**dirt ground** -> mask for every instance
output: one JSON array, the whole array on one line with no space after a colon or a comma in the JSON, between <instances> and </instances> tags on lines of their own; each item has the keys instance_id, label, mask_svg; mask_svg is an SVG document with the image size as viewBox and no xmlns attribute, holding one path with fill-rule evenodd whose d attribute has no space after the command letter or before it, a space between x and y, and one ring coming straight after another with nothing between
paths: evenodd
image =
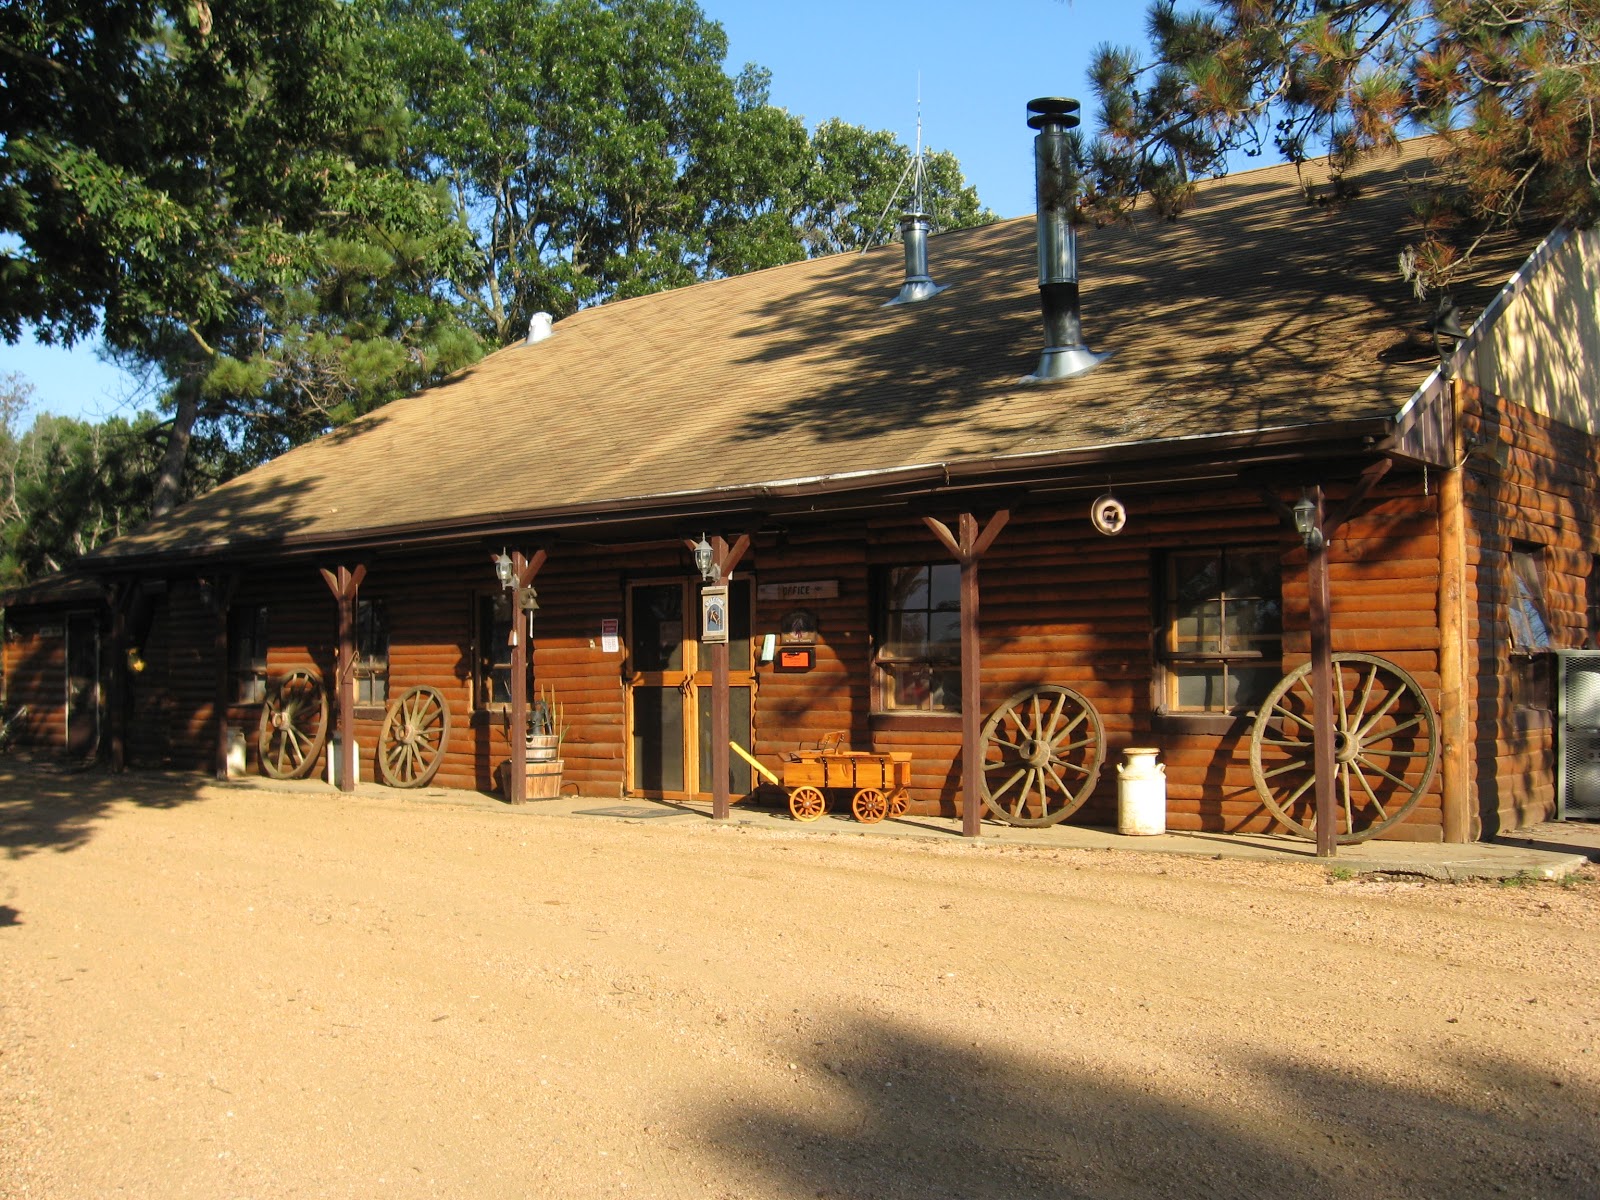
<instances>
[{"instance_id":1,"label":"dirt ground","mask_svg":"<svg viewBox=\"0 0 1600 1200\"><path fill-rule=\"evenodd\" d=\"M755 832L692 818L645 821L376 797L209 787L197 781L8 772L0 785L0 1195L7 1197L835 1197L1592 1197L1600 1193L1600 879L1593 866L1567 884L1448 884L1336 878L1321 868L1124 853Z\"/></svg>"}]
</instances>

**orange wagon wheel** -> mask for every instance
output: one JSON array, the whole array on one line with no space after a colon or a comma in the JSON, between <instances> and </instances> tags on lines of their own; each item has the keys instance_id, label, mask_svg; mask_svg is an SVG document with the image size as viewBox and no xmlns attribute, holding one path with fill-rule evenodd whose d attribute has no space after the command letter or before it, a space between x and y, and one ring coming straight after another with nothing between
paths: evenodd
<instances>
[{"instance_id":1,"label":"orange wagon wheel","mask_svg":"<svg viewBox=\"0 0 1600 1200\"><path fill-rule=\"evenodd\" d=\"M423 786L433 778L442 763L450 734L451 722L448 705L442 693L432 686L421 685L409 689L389 706L380 732L378 766L385 783L396 788L411 788Z\"/></svg>"},{"instance_id":2,"label":"orange wagon wheel","mask_svg":"<svg viewBox=\"0 0 1600 1200\"><path fill-rule=\"evenodd\" d=\"M263 703L259 719L257 747L263 773L277 779L299 779L311 772L328 736L329 726L329 703L319 675L308 667L291 671L276 685Z\"/></svg>"},{"instance_id":3,"label":"orange wagon wheel","mask_svg":"<svg viewBox=\"0 0 1600 1200\"><path fill-rule=\"evenodd\" d=\"M863 788L856 791L852 800L852 812L858 822L865 823L879 823L889 814L889 803L883 791L875 788Z\"/></svg>"},{"instance_id":4,"label":"orange wagon wheel","mask_svg":"<svg viewBox=\"0 0 1600 1200\"><path fill-rule=\"evenodd\" d=\"M794 788L789 794L789 805L792 816L797 821L808 822L817 820L826 812L827 806L825 795L820 788L808 785Z\"/></svg>"},{"instance_id":5,"label":"orange wagon wheel","mask_svg":"<svg viewBox=\"0 0 1600 1200\"><path fill-rule=\"evenodd\" d=\"M888 816L897 817L904 815L908 808L908 793L906 788L900 788L892 793L888 798L889 809Z\"/></svg>"}]
</instances>

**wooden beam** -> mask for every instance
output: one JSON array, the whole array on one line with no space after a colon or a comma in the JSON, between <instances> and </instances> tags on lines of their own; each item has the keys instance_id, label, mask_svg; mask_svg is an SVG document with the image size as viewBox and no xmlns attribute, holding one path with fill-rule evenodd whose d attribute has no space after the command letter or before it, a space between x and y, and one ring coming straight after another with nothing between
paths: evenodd
<instances>
[{"instance_id":1,"label":"wooden beam","mask_svg":"<svg viewBox=\"0 0 1600 1200\"><path fill-rule=\"evenodd\" d=\"M712 725L712 814L714 820L728 820L731 804L729 745L731 741L731 701L729 645L724 641L710 646L713 680L711 721ZM741 534L731 546L721 534L711 538L714 560L718 567L718 584L726 586L750 545L749 534Z\"/></svg>"},{"instance_id":2,"label":"wooden beam","mask_svg":"<svg viewBox=\"0 0 1600 1200\"><path fill-rule=\"evenodd\" d=\"M111 617L109 647L110 658L108 708L110 765L114 774L126 771L126 746L129 662L129 613L139 591L136 578L124 576L111 582L108 599Z\"/></svg>"},{"instance_id":3,"label":"wooden beam","mask_svg":"<svg viewBox=\"0 0 1600 1200\"><path fill-rule=\"evenodd\" d=\"M1315 773L1316 852L1317 857L1332 857L1336 854L1335 755L1334 704L1331 641L1331 613L1327 538L1322 531L1324 496L1319 484L1313 492L1317 516L1315 531L1309 542L1307 563L1309 595L1313 706L1313 757Z\"/></svg>"},{"instance_id":4,"label":"wooden beam","mask_svg":"<svg viewBox=\"0 0 1600 1200\"><path fill-rule=\"evenodd\" d=\"M510 639L512 649L508 735L510 750L508 759L507 796L508 804L526 803L526 739L529 711L527 680L531 637L524 628L527 621L522 608L522 593L530 587L548 557L547 549L539 548L530 558L519 550L512 552L513 582L511 602L512 610Z\"/></svg>"},{"instance_id":5,"label":"wooden beam","mask_svg":"<svg viewBox=\"0 0 1600 1200\"><path fill-rule=\"evenodd\" d=\"M217 779L224 781L228 778L228 745L227 730L228 710L232 703L231 666L228 655L228 632L230 611L239 580L237 573L229 572L220 575L213 580L212 600L215 619L214 634L214 653L216 672L215 712L214 716L215 736L214 774Z\"/></svg>"},{"instance_id":6,"label":"wooden beam","mask_svg":"<svg viewBox=\"0 0 1600 1200\"><path fill-rule=\"evenodd\" d=\"M979 564L1009 520L1010 510L1000 508L981 530L973 513L961 513L958 519L958 534L933 516L922 516L923 523L960 563L962 714L962 803L963 837L981 837L982 796L981 727L982 722Z\"/></svg>"},{"instance_id":7,"label":"wooden beam","mask_svg":"<svg viewBox=\"0 0 1600 1200\"><path fill-rule=\"evenodd\" d=\"M367 572L366 564L359 564L353 568L342 565L334 569L320 568L320 573L335 598L337 611L338 655L336 666L337 727L340 740L338 775L338 788L344 792L354 792L356 785L355 704L356 614L359 589Z\"/></svg>"},{"instance_id":8,"label":"wooden beam","mask_svg":"<svg viewBox=\"0 0 1600 1200\"><path fill-rule=\"evenodd\" d=\"M1466 563L1465 470L1460 438L1462 384L1451 380L1455 467L1441 473L1438 499L1440 543L1438 610L1440 630L1441 816L1445 843L1464 843L1472 839L1470 802L1471 792L1472 749L1469 719L1470 684L1467 662Z\"/></svg>"}]
</instances>

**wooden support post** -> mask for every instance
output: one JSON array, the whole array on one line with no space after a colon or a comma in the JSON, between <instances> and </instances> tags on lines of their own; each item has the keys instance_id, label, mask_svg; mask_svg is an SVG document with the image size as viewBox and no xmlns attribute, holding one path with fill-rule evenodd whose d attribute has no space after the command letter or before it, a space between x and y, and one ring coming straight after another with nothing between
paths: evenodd
<instances>
[{"instance_id":1,"label":"wooden support post","mask_svg":"<svg viewBox=\"0 0 1600 1200\"><path fill-rule=\"evenodd\" d=\"M214 766L215 777L224 782L228 777L228 746L227 729L228 711L233 699L233 686L228 650L229 614L238 583L238 573L227 573L218 576L214 581L212 593L215 619L214 634L214 655L216 670L215 712L214 716L216 751Z\"/></svg>"},{"instance_id":2,"label":"wooden support post","mask_svg":"<svg viewBox=\"0 0 1600 1200\"><path fill-rule=\"evenodd\" d=\"M338 768L338 786L341 791L352 792L356 787L355 704L356 613L359 589L368 568L361 563L354 568L341 566L333 570L321 568L321 574L334 596L338 611L338 655L336 669L337 726L340 737L340 758Z\"/></svg>"},{"instance_id":3,"label":"wooden support post","mask_svg":"<svg viewBox=\"0 0 1600 1200\"><path fill-rule=\"evenodd\" d=\"M1315 776L1316 849L1317 857L1332 857L1336 854L1337 840L1335 792L1335 767L1336 763L1331 639L1331 610L1327 540L1324 528L1324 495L1320 486L1315 489L1316 528L1308 544L1308 577L1313 705L1313 753Z\"/></svg>"},{"instance_id":4,"label":"wooden support post","mask_svg":"<svg viewBox=\"0 0 1600 1200\"><path fill-rule=\"evenodd\" d=\"M1468 714L1471 691L1466 658L1465 473L1461 419L1462 384L1451 380L1455 467L1441 473L1439 492L1440 565L1438 603L1440 628L1441 812L1443 840L1448 843L1465 843L1474 837L1470 808L1471 741Z\"/></svg>"},{"instance_id":5,"label":"wooden support post","mask_svg":"<svg viewBox=\"0 0 1600 1200\"><path fill-rule=\"evenodd\" d=\"M110 764L112 772L120 774L126 770L126 741L128 696L129 612L138 592L137 581L130 577L123 577L112 582L109 598L111 622L110 629L110 657L108 709Z\"/></svg>"},{"instance_id":6,"label":"wooden support post","mask_svg":"<svg viewBox=\"0 0 1600 1200\"><path fill-rule=\"evenodd\" d=\"M730 690L729 645L725 642L709 645L713 680L711 722L712 815L714 820L728 820L731 807L730 778L731 705ZM718 568L717 583L726 587L734 570L748 549L750 542L749 535L741 535L730 545L722 535L715 535L711 540L714 561ZM697 543L685 540L692 553Z\"/></svg>"},{"instance_id":7,"label":"wooden support post","mask_svg":"<svg viewBox=\"0 0 1600 1200\"><path fill-rule=\"evenodd\" d=\"M1010 509L999 509L981 531L973 513L959 514L958 536L936 518L923 516L924 523L960 564L962 712L962 803L963 837L981 836L982 796L981 728L982 718L980 625L979 616L980 595L978 565L1010 518Z\"/></svg>"},{"instance_id":8,"label":"wooden support post","mask_svg":"<svg viewBox=\"0 0 1600 1200\"><path fill-rule=\"evenodd\" d=\"M527 800L527 733L529 710L527 679L532 639L522 601L523 593L531 587L536 576L547 560L548 552L542 548L529 557L518 551L512 553L512 612L510 642L512 646L508 737L510 749L508 764L507 803L522 804Z\"/></svg>"}]
</instances>

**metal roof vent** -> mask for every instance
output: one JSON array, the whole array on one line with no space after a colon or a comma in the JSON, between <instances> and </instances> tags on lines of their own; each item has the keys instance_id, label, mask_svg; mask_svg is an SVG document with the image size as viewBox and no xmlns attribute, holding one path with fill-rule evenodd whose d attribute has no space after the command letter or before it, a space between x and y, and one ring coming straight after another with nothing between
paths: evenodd
<instances>
[{"instance_id":1,"label":"metal roof vent","mask_svg":"<svg viewBox=\"0 0 1600 1200\"><path fill-rule=\"evenodd\" d=\"M905 254L905 278L899 293L883 306L889 306L919 302L932 297L945 289L943 285L936 284L928 273L927 239L930 228L930 216L917 210L903 214L900 222Z\"/></svg>"},{"instance_id":2,"label":"metal roof vent","mask_svg":"<svg viewBox=\"0 0 1600 1200\"><path fill-rule=\"evenodd\" d=\"M550 313L541 311L536 313L531 317L527 335L524 344L531 346L551 337L553 332L553 318Z\"/></svg>"},{"instance_id":3,"label":"metal roof vent","mask_svg":"<svg viewBox=\"0 0 1600 1200\"><path fill-rule=\"evenodd\" d=\"M1082 340L1073 212L1078 180L1069 155L1068 131L1079 126L1079 103L1072 99L1045 97L1028 101L1028 126L1039 131L1035 141L1039 286L1045 333L1045 348L1035 372L1024 379L1029 382L1066 380L1085 373L1111 355L1092 351Z\"/></svg>"}]
</instances>

